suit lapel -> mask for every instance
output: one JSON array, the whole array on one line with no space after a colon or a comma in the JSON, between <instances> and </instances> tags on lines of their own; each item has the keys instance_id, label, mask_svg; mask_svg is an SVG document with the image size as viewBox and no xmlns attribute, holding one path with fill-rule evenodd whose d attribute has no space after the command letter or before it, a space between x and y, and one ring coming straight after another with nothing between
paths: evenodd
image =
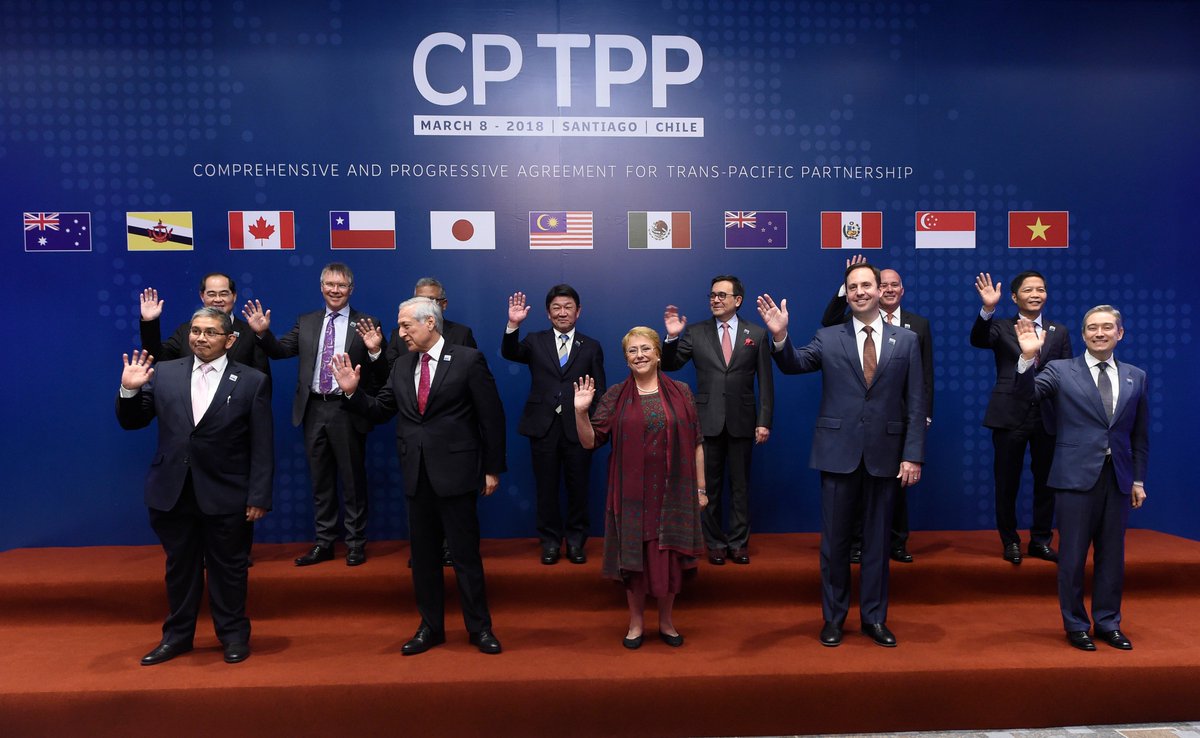
<instances>
[{"instance_id":1,"label":"suit lapel","mask_svg":"<svg viewBox=\"0 0 1200 738\"><path fill-rule=\"evenodd\" d=\"M897 326L884 323L881 338L880 354L875 378L875 382L878 382L880 375L885 371L895 350L898 328Z\"/></svg>"},{"instance_id":2,"label":"suit lapel","mask_svg":"<svg viewBox=\"0 0 1200 738\"><path fill-rule=\"evenodd\" d=\"M1117 420L1126 409L1134 393L1134 383L1132 371L1122 362L1117 364L1116 380L1119 386L1115 410L1113 416L1113 425Z\"/></svg>"},{"instance_id":3,"label":"suit lapel","mask_svg":"<svg viewBox=\"0 0 1200 738\"><path fill-rule=\"evenodd\" d=\"M453 346L447 342L443 344L443 351L438 359L438 363L436 371L431 381L430 392L426 407L426 413L428 413L432 404L437 400L439 389L444 382L448 373L453 370L452 361L454 355Z\"/></svg>"},{"instance_id":4,"label":"suit lapel","mask_svg":"<svg viewBox=\"0 0 1200 738\"><path fill-rule=\"evenodd\" d=\"M397 404L410 409L415 416L419 417L417 410L416 385L414 379L420 359L420 351L409 351L397 360L396 365L402 369L401 374L396 378L399 382L399 387L394 386L393 390L397 397Z\"/></svg>"},{"instance_id":5,"label":"suit lapel","mask_svg":"<svg viewBox=\"0 0 1200 738\"><path fill-rule=\"evenodd\" d=\"M700 325L704 343L716 358L717 365L728 371L729 367L733 362L733 358L736 354L736 345L734 345L734 352L728 365L725 364L723 353L720 343L719 332L720 334L720 325L715 317L704 321ZM734 340L731 334L731 343Z\"/></svg>"},{"instance_id":6,"label":"suit lapel","mask_svg":"<svg viewBox=\"0 0 1200 738\"><path fill-rule=\"evenodd\" d=\"M848 361L860 383L865 389L867 386L860 356L858 352L853 318L844 324L845 328L841 333L841 341L843 349L847 356Z\"/></svg>"},{"instance_id":7,"label":"suit lapel","mask_svg":"<svg viewBox=\"0 0 1200 738\"><path fill-rule=\"evenodd\" d=\"M209 419L218 412L221 406L227 403L238 380L241 367L234 362L228 361L223 375L218 385L217 390L200 421L196 423L197 426ZM190 380L189 382L189 402L190 400Z\"/></svg>"},{"instance_id":8,"label":"suit lapel","mask_svg":"<svg viewBox=\"0 0 1200 738\"><path fill-rule=\"evenodd\" d=\"M1096 417L1107 426L1109 421L1101 400L1098 387L1085 360L1085 355L1080 355L1071 365L1075 373L1075 380L1084 397L1087 397L1092 410Z\"/></svg>"}]
</instances>

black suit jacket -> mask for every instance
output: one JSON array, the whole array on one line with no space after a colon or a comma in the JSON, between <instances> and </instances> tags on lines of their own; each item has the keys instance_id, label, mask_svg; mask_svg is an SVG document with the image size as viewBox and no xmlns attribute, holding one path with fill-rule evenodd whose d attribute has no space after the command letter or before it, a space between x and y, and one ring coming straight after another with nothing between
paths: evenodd
<instances>
[{"instance_id":1,"label":"black suit jacket","mask_svg":"<svg viewBox=\"0 0 1200 738\"><path fill-rule=\"evenodd\" d=\"M445 342L441 353L424 414L418 413L415 379L420 353L410 352L400 357L393 366L388 380L374 397L361 389L343 401L351 411L378 424L397 415L396 428L398 451L408 497L417 493L419 472L422 462L435 495L446 497L483 491L485 474L499 474L506 471L505 423L502 403L483 354L478 350Z\"/></svg>"},{"instance_id":2,"label":"black suit jacket","mask_svg":"<svg viewBox=\"0 0 1200 738\"><path fill-rule=\"evenodd\" d=\"M466 346L472 348L478 348L470 327L453 321L443 319L443 330L442 335L447 342L456 345ZM389 371L399 357L408 352L407 344L399 337L398 328L394 328L390 337L386 348L385 355Z\"/></svg>"},{"instance_id":3,"label":"black suit jacket","mask_svg":"<svg viewBox=\"0 0 1200 738\"><path fill-rule=\"evenodd\" d=\"M773 372L771 364L771 340L763 327L750 322L738 315L737 335L732 341L733 352L729 366L725 365L719 339L716 319L712 318L687 327L677 340L663 343L662 368L667 371L679 370L691 359L696 368L698 388L695 399L703 434L707 436L717 436L726 428L733 437L753 437L756 426L771 428L773 411ZM757 376L759 391L756 399L754 385Z\"/></svg>"},{"instance_id":4,"label":"black suit jacket","mask_svg":"<svg viewBox=\"0 0 1200 738\"><path fill-rule=\"evenodd\" d=\"M576 330L566 365L560 367L555 332L551 329L534 332L519 340L519 329L503 335L500 354L506 359L528 365L530 370L531 386L518 427L518 433L536 439L545 436L554 422L560 423L567 438L578 444L573 408L574 382L586 374L595 379L596 393L590 412L594 412L597 403L606 389L603 352L600 343ZM560 405L563 412L555 412Z\"/></svg>"},{"instance_id":5,"label":"black suit jacket","mask_svg":"<svg viewBox=\"0 0 1200 738\"><path fill-rule=\"evenodd\" d=\"M322 343L322 327L326 310L322 309L300 315L296 323L287 334L277 339L269 329L257 338L259 343L271 360L298 357L298 379L293 403L292 422L296 427L302 424L313 381L314 366ZM352 363L363 367L363 380L365 391L374 391L387 380L387 363L382 354L374 363L370 359L369 352L355 328L358 321L367 318L378 324L376 319L351 308L345 350L350 356ZM356 416L352 421L355 430L364 433L369 432L371 425L364 417Z\"/></svg>"},{"instance_id":6,"label":"black suit jacket","mask_svg":"<svg viewBox=\"0 0 1200 738\"><path fill-rule=\"evenodd\" d=\"M192 421L191 380L193 357L189 357L156 364L154 380L132 398L118 397L116 411L119 424L126 429L142 428L158 417L158 443L145 484L145 503L152 509L169 512L177 503L190 470L197 504L205 514L222 515L242 513L248 505L271 509L274 454L269 378L253 368L229 360L212 402L198 424Z\"/></svg>"},{"instance_id":7,"label":"black suit jacket","mask_svg":"<svg viewBox=\"0 0 1200 738\"><path fill-rule=\"evenodd\" d=\"M985 413L983 425L990 428L1012 430L1019 428L1028 417L1030 406L1038 404L1032 395L1023 395L1014 392L1014 381L1016 366L1021 353L1015 330L1017 317L1001 318L994 314L989 321L977 315L970 336L970 344L975 348L989 349L993 352L996 369L996 381ZM1046 335L1039 364L1039 371L1043 370L1050 361L1071 358L1073 353L1067 329L1063 324L1046 320L1043 316L1043 324ZM1047 423L1047 430L1053 433L1053 424Z\"/></svg>"},{"instance_id":8,"label":"black suit jacket","mask_svg":"<svg viewBox=\"0 0 1200 738\"><path fill-rule=\"evenodd\" d=\"M925 414L927 418L933 418L934 387L933 342L928 319L901 307L899 313L899 326L917 333L922 361L924 393L928 406ZM848 305L844 295L835 295L830 301L822 317L822 326L827 327L848 322L851 317L847 309Z\"/></svg>"},{"instance_id":9,"label":"black suit jacket","mask_svg":"<svg viewBox=\"0 0 1200 738\"><path fill-rule=\"evenodd\" d=\"M164 343L161 339L161 324L159 318L148 321L141 321L139 326L142 347L160 362L193 356L188 339L191 325L190 320L179 325L173 334ZM233 329L238 337L234 344L227 352L230 360L253 367L270 376L270 364L269 359L256 340L255 335L249 325L241 318L233 317Z\"/></svg>"}]
</instances>

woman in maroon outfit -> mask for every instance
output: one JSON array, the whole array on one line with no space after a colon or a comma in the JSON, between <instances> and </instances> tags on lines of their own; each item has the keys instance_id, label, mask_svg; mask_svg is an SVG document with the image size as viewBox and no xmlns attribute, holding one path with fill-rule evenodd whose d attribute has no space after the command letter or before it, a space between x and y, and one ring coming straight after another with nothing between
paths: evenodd
<instances>
[{"instance_id":1,"label":"woman in maroon outfit","mask_svg":"<svg viewBox=\"0 0 1200 738\"><path fill-rule=\"evenodd\" d=\"M626 648L637 649L643 641L646 595L655 596L659 604L658 636L669 645L679 647L684 641L672 622L673 601L681 588L683 569L696 567L696 558L704 552L699 513L706 503L702 436L692 394L687 385L668 378L660 370L660 345L658 333L648 327L634 327L622 340L624 354L631 371L629 378L607 389L591 419L587 414L595 393L593 378L585 376L575 384L575 419L582 447L594 448L612 439L607 492L603 575L625 583L630 617L629 629L623 641Z\"/></svg>"}]
</instances>

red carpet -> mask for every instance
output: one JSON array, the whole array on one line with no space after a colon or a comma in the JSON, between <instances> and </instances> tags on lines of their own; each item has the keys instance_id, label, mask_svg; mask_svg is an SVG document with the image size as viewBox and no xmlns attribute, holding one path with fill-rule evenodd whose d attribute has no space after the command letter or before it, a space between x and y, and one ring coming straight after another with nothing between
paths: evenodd
<instances>
[{"instance_id":1,"label":"red carpet","mask_svg":"<svg viewBox=\"0 0 1200 738\"><path fill-rule=\"evenodd\" d=\"M1003 562L994 531L915 533L912 565L892 564L890 625L901 646L881 649L850 628L841 648L823 649L816 639L821 623L816 535L759 535L753 540L751 566L702 567L678 601L675 622L688 641L680 650L648 638L639 652L621 648L626 622L623 592L599 577L599 541L590 543L588 565L540 566L533 540L487 540L484 551L495 628L506 652L485 657L468 644L455 599L448 602L448 643L418 657L400 657L399 648L418 625L403 544L372 544L367 565L350 570L340 560L301 570L290 563L304 545L257 545L251 577L252 659L227 666L205 614L192 652L160 666L140 667L137 660L157 643L164 604L161 551L153 546L14 550L0 555L0 736L477 735L743 735L1002 728L1195 720L1200 716L1200 640L1191 617L1200 603L1200 543L1144 530L1129 532L1124 628L1136 650L1081 653L1066 645L1057 608L1054 565L1030 559L1018 568Z\"/></svg>"}]
</instances>

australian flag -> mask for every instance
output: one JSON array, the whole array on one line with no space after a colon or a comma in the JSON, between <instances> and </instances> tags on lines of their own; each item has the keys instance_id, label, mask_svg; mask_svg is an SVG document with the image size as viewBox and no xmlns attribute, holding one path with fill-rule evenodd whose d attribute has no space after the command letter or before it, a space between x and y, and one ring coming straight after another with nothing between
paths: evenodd
<instances>
[{"instance_id":1,"label":"australian flag","mask_svg":"<svg viewBox=\"0 0 1200 738\"><path fill-rule=\"evenodd\" d=\"M67 252L71 251L88 252L92 251L91 240L91 214L87 212L24 212L25 252Z\"/></svg>"}]
</instances>

